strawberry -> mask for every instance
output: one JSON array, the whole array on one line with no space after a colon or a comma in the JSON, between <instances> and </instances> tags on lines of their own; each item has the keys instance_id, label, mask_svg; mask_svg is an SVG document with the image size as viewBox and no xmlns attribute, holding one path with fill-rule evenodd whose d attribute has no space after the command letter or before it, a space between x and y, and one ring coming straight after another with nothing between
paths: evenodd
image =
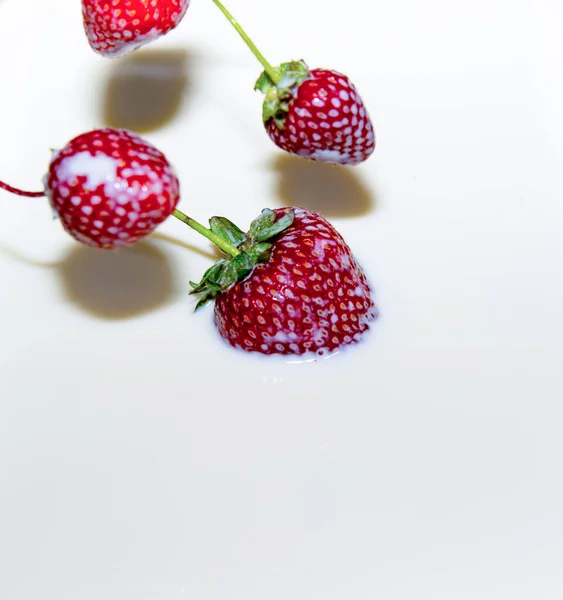
<instances>
[{"instance_id":1,"label":"strawberry","mask_svg":"<svg viewBox=\"0 0 563 600\"><path fill-rule=\"evenodd\" d=\"M101 55L108 57L119 57L133 51L165 34L177 26L187 10L190 0L114 0L110 1L90 0L82 0L82 11L84 27L88 40L92 48Z\"/></svg>"},{"instance_id":2,"label":"strawberry","mask_svg":"<svg viewBox=\"0 0 563 600\"><path fill-rule=\"evenodd\" d=\"M269 135L276 145L289 153L319 161L343 165L356 165L366 160L375 149L375 138L372 124L363 102L356 89L347 76L333 70L317 69L310 70L303 61L282 64L276 71L282 78L275 84L265 70L255 87L265 94L263 109L263 121Z\"/></svg>"},{"instance_id":3,"label":"strawberry","mask_svg":"<svg viewBox=\"0 0 563 600\"><path fill-rule=\"evenodd\" d=\"M191 283L194 293L201 295L197 308L215 298L215 321L221 336L236 348L267 354L301 354L314 352L320 355L333 352L344 346L358 341L376 315L370 289L365 275L342 236L321 215L299 208L286 208L274 210L265 209L251 225L247 234L221 216L210 219L211 230L232 244L237 253L231 252L232 259L221 259L206 272L200 284Z\"/></svg>"},{"instance_id":4,"label":"strawberry","mask_svg":"<svg viewBox=\"0 0 563 600\"><path fill-rule=\"evenodd\" d=\"M256 82L255 88L265 94L262 112L263 122L268 135L276 145L287 152L321 162L343 165L356 165L364 161L373 153L375 146L375 136L373 126L364 104L355 87L347 76L337 71L318 68L310 69L303 60L283 63L278 67L272 67L239 24L219 0L212 0L230 22L265 69Z\"/></svg>"},{"instance_id":5,"label":"strawberry","mask_svg":"<svg viewBox=\"0 0 563 600\"><path fill-rule=\"evenodd\" d=\"M148 235L174 211L179 199L179 182L172 168L163 154L134 133L121 129L106 128L91 131L75 137L61 151L54 151L48 172L44 179L44 192L26 192L0 182L0 187L17 194L27 196L47 196L55 212L61 219L64 229L78 241L93 247L108 249L130 245Z\"/></svg>"}]
</instances>

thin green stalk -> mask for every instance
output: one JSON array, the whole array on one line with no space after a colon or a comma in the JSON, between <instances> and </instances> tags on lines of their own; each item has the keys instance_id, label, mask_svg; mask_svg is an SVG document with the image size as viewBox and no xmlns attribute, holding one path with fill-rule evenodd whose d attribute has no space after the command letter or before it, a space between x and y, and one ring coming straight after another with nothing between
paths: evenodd
<instances>
[{"instance_id":1,"label":"thin green stalk","mask_svg":"<svg viewBox=\"0 0 563 600\"><path fill-rule=\"evenodd\" d=\"M281 77L275 70L258 49L240 25L232 15L220 1L221 0L212 0L214 3L225 16L238 33L261 64L273 83L277 85L280 81Z\"/></svg>"},{"instance_id":2,"label":"thin green stalk","mask_svg":"<svg viewBox=\"0 0 563 600\"><path fill-rule=\"evenodd\" d=\"M210 230L182 212L175 208L172 215L202 235L214 244L221 250L230 256L235 257L240 254L240 251L234 246Z\"/></svg>"}]
</instances>

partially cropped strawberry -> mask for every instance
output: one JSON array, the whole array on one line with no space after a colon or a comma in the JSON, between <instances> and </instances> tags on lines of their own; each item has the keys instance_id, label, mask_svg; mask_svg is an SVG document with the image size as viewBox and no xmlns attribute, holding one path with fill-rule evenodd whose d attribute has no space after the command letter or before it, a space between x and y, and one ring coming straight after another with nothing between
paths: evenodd
<instances>
[{"instance_id":1,"label":"partially cropped strawberry","mask_svg":"<svg viewBox=\"0 0 563 600\"><path fill-rule=\"evenodd\" d=\"M358 341L376 315L370 289L365 275L342 236L321 215L299 208L286 208L273 211L266 209L252 224L247 235L226 219L214 217L210 222L211 229L239 251L229 259L222 259L208 270L199 284L192 284L194 293L202 294L198 307L215 298L215 320L220 334L235 348L266 354L302 354L312 352L319 354L331 353L344 346Z\"/></svg>"},{"instance_id":2,"label":"partially cropped strawberry","mask_svg":"<svg viewBox=\"0 0 563 600\"><path fill-rule=\"evenodd\" d=\"M126 130L106 128L91 131L74 138L61 151L54 151L44 183L44 192L26 192L0 182L0 187L14 193L25 196L47 196L55 212L59 216L66 231L78 241L93 247L108 249L130 245L147 236L174 211L179 199L179 182L172 167L162 153L137 135Z\"/></svg>"},{"instance_id":3,"label":"partially cropped strawberry","mask_svg":"<svg viewBox=\"0 0 563 600\"><path fill-rule=\"evenodd\" d=\"M119 57L133 51L167 33L178 25L187 10L190 0L82 0L82 9L84 28L91 47L100 54L107 57Z\"/></svg>"},{"instance_id":4,"label":"partially cropped strawberry","mask_svg":"<svg viewBox=\"0 0 563 600\"><path fill-rule=\"evenodd\" d=\"M283 63L278 67L272 67L220 0L212 0L227 18L265 69L254 87L265 94L262 113L264 125L269 136L277 146L292 154L318 161L341 165L356 165L364 161L373 153L375 146L375 135L372 123L362 100L355 87L346 75L334 70L316 68L311 70L303 60Z\"/></svg>"},{"instance_id":5,"label":"partially cropped strawberry","mask_svg":"<svg viewBox=\"0 0 563 600\"><path fill-rule=\"evenodd\" d=\"M267 132L274 143L287 152L318 161L343 165L356 165L366 160L375 149L375 137L373 127L362 100L356 89L347 76L333 70L311 69L302 61L283 64L275 70L281 79L275 84L265 70L255 86L265 94L263 109L263 119Z\"/></svg>"}]
</instances>

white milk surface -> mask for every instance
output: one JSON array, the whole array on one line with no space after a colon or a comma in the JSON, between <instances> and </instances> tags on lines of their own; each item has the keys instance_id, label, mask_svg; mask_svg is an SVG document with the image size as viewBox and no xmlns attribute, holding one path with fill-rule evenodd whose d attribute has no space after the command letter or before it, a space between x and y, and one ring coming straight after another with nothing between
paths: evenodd
<instances>
[{"instance_id":1,"label":"white milk surface","mask_svg":"<svg viewBox=\"0 0 563 600\"><path fill-rule=\"evenodd\" d=\"M299 204L323 213L345 237L370 278L380 316L363 342L334 357L314 362L252 356L226 346L213 328L211 307L194 316L188 281L197 281L214 257L210 245L181 223L169 219L148 242L114 253L81 247L66 235L45 201L0 194L0 597L12 600L558 600L563 598L563 485L561 477L563 402L563 148L562 9L556 1L477 0L473 3L400 1L383 3L287 0L275 18L259 3L241 0L229 6L266 56L276 63L296 59L347 73L358 88L375 124L377 148L368 162L348 170L289 157L271 143L260 122L261 101L253 86L261 68L211 1L193 2L178 29L124 59L106 60L92 53L83 34L79 3L5 0L0 1L0 179L27 190L40 189L51 150L88 129L128 122L169 157L182 182L180 209L200 221L223 214L244 227L265 207Z\"/></svg>"}]
</instances>

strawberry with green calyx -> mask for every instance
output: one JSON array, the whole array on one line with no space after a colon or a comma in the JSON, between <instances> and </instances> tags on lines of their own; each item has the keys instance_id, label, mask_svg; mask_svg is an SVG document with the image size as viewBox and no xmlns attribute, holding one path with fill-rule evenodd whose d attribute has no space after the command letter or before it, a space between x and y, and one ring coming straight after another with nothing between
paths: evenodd
<instances>
[{"instance_id":1,"label":"strawberry with green calyx","mask_svg":"<svg viewBox=\"0 0 563 600\"><path fill-rule=\"evenodd\" d=\"M200 283L191 283L193 294L201 294L196 309L215 299L215 322L221 336L235 348L266 354L327 354L359 341L376 314L370 288L365 275L342 236L320 215L304 209L287 207L273 211L266 208L245 233L227 219L214 216L210 221L210 228L200 232L210 239L218 237L222 248L229 256L218 261L205 273Z\"/></svg>"},{"instance_id":2,"label":"strawberry with green calyx","mask_svg":"<svg viewBox=\"0 0 563 600\"><path fill-rule=\"evenodd\" d=\"M324 69L310 69L303 60L283 63L278 67L273 67L260 52L239 24L219 0L213 0L234 27L264 68L254 88L264 93L263 120L268 135L277 146L292 154L318 161L343 165L356 165L366 160L375 149L375 136L373 126L364 104L355 87L347 76L337 71Z\"/></svg>"}]
</instances>

